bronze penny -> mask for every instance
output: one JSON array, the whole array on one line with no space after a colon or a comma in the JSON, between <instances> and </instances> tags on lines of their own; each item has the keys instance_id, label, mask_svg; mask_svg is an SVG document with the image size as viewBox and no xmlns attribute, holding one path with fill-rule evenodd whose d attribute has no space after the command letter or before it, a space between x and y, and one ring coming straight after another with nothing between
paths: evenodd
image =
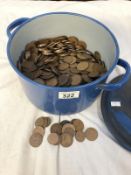
<instances>
[{"instance_id":1,"label":"bronze penny","mask_svg":"<svg viewBox=\"0 0 131 175\"><path fill-rule=\"evenodd\" d=\"M62 86L67 84L69 80L69 76L71 75L68 74L62 74L64 75L60 75L58 78L59 85Z\"/></svg>"},{"instance_id":2,"label":"bronze penny","mask_svg":"<svg viewBox=\"0 0 131 175\"><path fill-rule=\"evenodd\" d=\"M64 132L66 128L73 128L71 129L75 130L75 127L70 123L66 123L68 124L64 124L64 126L62 128L62 132Z\"/></svg>"},{"instance_id":3,"label":"bronze penny","mask_svg":"<svg viewBox=\"0 0 131 175\"><path fill-rule=\"evenodd\" d=\"M99 77L99 73L97 72L91 72L87 75L92 78Z\"/></svg>"},{"instance_id":4,"label":"bronze penny","mask_svg":"<svg viewBox=\"0 0 131 175\"><path fill-rule=\"evenodd\" d=\"M72 56L66 56L65 58L64 56L64 60L63 58L64 62L65 62L69 64L74 64L76 61L76 57Z\"/></svg>"},{"instance_id":5,"label":"bronze penny","mask_svg":"<svg viewBox=\"0 0 131 175\"><path fill-rule=\"evenodd\" d=\"M69 66L69 64L65 63L61 63L63 64L59 64L58 69L60 70L64 70L68 68Z\"/></svg>"},{"instance_id":6,"label":"bronze penny","mask_svg":"<svg viewBox=\"0 0 131 175\"><path fill-rule=\"evenodd\" d=\"M51 86L56 86L58 82L57 79L58 78L53 77L55 78L52 78L48 80L46 80L46 85Z\"/></svg>"},{"instance_id":7,"label":"bronze penny","mask_svg":"<svg viewBox=\"0 0 131 175\"><path fill-rule=\"evenodd\" d=\"M68 147L72 145L73 141L73 137L70 135L66 133L63 133L61 136L60 142L63 147Z\"/></svg>"},{"instance_id":8,"label":"bronze penny","mask_svg":"<svg viewBox=\"0 0 131 175\"><path fill-rule=\"evenodd\" d=\"M97 60L100 60L101 58L101 54L97 51L95 51L94 55Z\"/></svg>"},{"instance_id":9,"label":"bronze penny","mask_svg":"<svg viewBox=\"0 0 131 175\"><path fill-rule=\"evenodd\" d=\"M38 133L43 136L44 136L45 132L45 129L44 128L40 126L36 126L36 128L34 128L33 133L34 135L34 133Z\"/></svg>"},{"instance_id":10,"label":"bronze penny","mask_svg":"<svg viewBox=\"0 0 131 175\"><path fill-rule=\"evenodd\" d=\"M84 52L82 53L77 53L77 57L81 60L86 60L90 58L91 58L91 56Z\"/></svg>"},{"instance_id":11,"label":"bronze penny","mask_svg":"<svg viewBox=\"0 0 131 175\"><path fill-rule=\"evenodd\" d=\"M40 126L44 128L48 126L50 126L48 125L52 122L51 121L49 117L39 117L35 122L35 126Z\"/></svg>"},{"instance_id":12,"label":"bronze penny","mask_svg":"<svg viewBox=\"0 0 131 175\"><path fill-rule=\"evenodd\" d=\"M40 84L45 84L45 81L44 80L40 78L36 78L35 80L34 78L34 81Z\"/></svg>"},{"instance_id":13,"label":"bronze penny","mask_svg":"<svg viewBox=\"0 0 131 175\"><path fill-rule=\"evenodd\" d=\"M82 131L77 131L75 135L76 140L80 142L83 142L85 139L85 133Z\"/></svg>"},{"instance_id":14,"label":"bronze penny","mask_svg":"<svg viewBox=\"0 0 131 175\"><path fill-rule=\"evenodd\" d=\"M74 86L79 85L81 83L82 79L80 75L79 74L75 74L71 76L71 85Z\"/></svg>"},{"instance_id":15,"label":"bronze penny","mask_svg":"<svg viewBox=\"0 0 131 175\"><path fill-rule=\"evenodd\" d=\"M77 65L77 69L80 71L86 70L87 69L89 65L88 62L83 61L81 62Z\"/></svg>"},{"instance_id":16,"label":"bronze penny","mask_svg":"<svg viewBox=\"0 0 131 175\"><path fill-rule=\"evenodd\" d=\"M50 129L51 133L55 133L60 134L62 133L62 126L58 123L54 123L51 127Z\"/></svg>"},{"instance_id":17,"label":"bronze penny","mask_svg":"<svg viewBox=\"0 0 131 175\"><path fill-rule=\"evenodd\" d=\"M43 138L43 136L42 135L38 133L33 133L35 134L32 134L29 140L30 145L33 147L37 147L41 145Z\"/></svg>"},{"instance_id":18,"label":"bronze penny","mask_svg":"<svg viewBox=\"0 0 131 175\"><path fill-rule=\"evenodd\" d=\"M91 80L86 72L86 75L84 72L82 75L82 80L83 78L84 82L88 82L89 84L91 81Z\"/></svg>"},{"instance_id":19,"label":"bronze penny","mask_svg":"<svg viewBox=\"0 0 131 175\"><path fill-rule=\"evenodd\" d=\"M70 122L74 125L76 131L82 131L84 129L84 125L82 121L79 119L74 119Z\"/></svg>"},{"instance_id":20,"label":"bronze penny","mask_svg":"<svg viewBox=\"0 0 131 175\"><path fill-rule=\"evenodd\" d=\"M79 45L83 47L85 50L87 48L87 44L83 41L79 41L78 44Z\"/></svg>"},{"instance_id":21,"label":"bronze penny","mask_svg":"<svg viewBox=\"0 0 131 175\"><path fill-rule=\"evenodd\" d=\"M77 67L77 63L73 63L75 64L71 64L70 67L71 68L76 68Z\"/></svg>"},{"instance_id":22,"label":"bronze penny","mask_svg":"<svg viewBox=\"0 0 131 175\"><path fill-rule=\"evenodd\" d=\"M68 40L71 42L76 43L78 42L78 38L74 36L70 36L69 38L68 36Z\"/></svg>"},{"instance_id":23,"label":"bronze penny","mask_svg":"<svg viewBox=\"0 0 131 175\"><path fill-rule=\"evenodd\" d=\"M58 134L54 133L51 133L49 134L47 139L50 144L54 145L58 145L60 141L60 136Z\"/></svg>"},{"instance_id":24,"label":"bronze penny","mask_svg":"<svg viewBox=\"0 0 131 175\"><path fill-rule=\"evenodd\" d=\"M98 133L96 129L92 128L87 128L87 130L85 132L85 136L88 140L93 141L97 139L98 135Z\"/></svg>"},{"instance_id":25,"label":"bronze penny","mask_svg":"<svg viewBox=\"0 0 131 175\"><path fill-rule=\"evenodd\" d=\"M70 127L66 127L63 131L63 133L66 133L72 136L72 138L75 134L75 130L74 129Z\"/></svg>"}]
</instances>

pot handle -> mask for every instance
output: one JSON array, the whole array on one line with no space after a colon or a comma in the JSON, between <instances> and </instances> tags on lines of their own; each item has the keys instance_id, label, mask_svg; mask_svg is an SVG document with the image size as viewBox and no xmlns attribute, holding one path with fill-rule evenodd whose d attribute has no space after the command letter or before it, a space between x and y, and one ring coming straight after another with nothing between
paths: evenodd
<instances>
[{"instance_id":1,"label":"pot handle","mask_svg":"<svg viewBox=\"0 0 131 175\"><path fill-rule=\"evenodd\" d=\"M97 85L97 88L99 89L106 90L110 90L108 91L113 90L114 90L119 88L126 83L129 78L131 71L130 66L125 60L121 59L119 59L117 64L125 69L126 71L121 80L116 83L112 83L108 84L104 83L106 84L101 84Z\"/></svg>"},{"instance_id":2,"label":"pot handle","mask_svg":"<svg viewBox=\"0 0 131 175\"><path fill-rule=\"evenodd\" d=\"M25 17L21 18L15 20L10 24L9 25L7 28L7 34L9 38L11 37L14 30L16 28L19 26L20 28L20 25L26 22L29 18Z\"/></svg>"}]
</instances>

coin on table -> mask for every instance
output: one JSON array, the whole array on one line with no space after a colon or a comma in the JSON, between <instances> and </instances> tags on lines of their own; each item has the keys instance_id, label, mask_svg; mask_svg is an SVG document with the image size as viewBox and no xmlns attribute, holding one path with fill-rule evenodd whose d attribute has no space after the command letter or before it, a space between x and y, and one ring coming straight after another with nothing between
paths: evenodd
<instances>
[{"instance_id":1,"label":"coin on table","mask_svg":"<svg viewBox=\"0 0 131 175\"><path fill-rule=\"evenodd\" d=\"M50 129L51 133L55 133L60 134L62 133L62 126L58 123L54 123L51 127Z\"/></svg>"},{"instance_id":2,"label":"coin on table","mask_svg":"<svg viewBox=\"0 0 131 175\"><path fill-rule=\"evenodd\" d=\"M32 147L37 147L41 145L43 138L43 136L42 135L38 133L33 133L35 134L32 134L29 140L29 144L30 143Z\"/></svg>"},{"instance_id":3,"label":"coin on table","mask_svg":"<svg viewBox=\"0 0 131 175\"><path fill-rule=\"evenodd\" d=\"M74 119L70 122L74 125L76 131L82 131L84 129L84 125L82 121L79 119Z\"/></svg>"},{"instance_id":4,"label":"coin on table","mask_svg":"<svg viewBox=\"0 0 131 175\"><path fill-rule=\"evenodd\" d=\"M85 133L82 131L77 131L75 135L76 140L80 142L83 142L85 139Z\"/></svg>"},{"instance_id":5,"label":"coin on table","mask_svg":"<svg viewBox=\"0 0 131 175\"><path fill-rule=\"evenodd\" d=\"M73 129L74 128L68 127L64 129L63 133L66 133L72 136L72 138L75 134L75 130Z\"/></svg>"},{"instance_id":6,"label":"coin on table","mask_svg":"<svg viewBox=\"0 0 131 175\"><path fill-rule=\"evenodd\" d=\"M64 120L60 122L60 123L62 127L66 124L69 124L71 122L67 120Z\"/></svg>"},{"instance_id":7,"label":"coin on table","mask_svg":"<svg viewBox=\"0 0 131 175\"><path fill-rule=\"evenodd\" d=\"M56 86L58 82L56 77L46 80L46 85L51 86Z\"/></svg>"},{"instance_id":8,"label":"coin on table","mask_svg":"<svg viewBox=\"0 0 131 175\"><path fill-rule=\"evenodd\" d=\"M85 136L88 140L93 141L97 139L98 135L98 133L96 129L92 128L87 128L85 132Z\"/></svg>"},{"instance_id":9,"label":"coin on table","mask_svg":"<svg viewBox=\"0 0 131 175\"><path fill-rule=\"evenodd\" d=\"M50 144L54 145L58 145L60 141L60 136L56 133L50 133L47 139Z\"/></svg>"},{"instance_id":10,"label":"coin on table","mask_svg":"<svg viewBox=\"0 0 131 175\"><path fill-rule=\"evenodd\" d=\"M72 145L73 141L73 137L70 135L66 133L63 133L61 136L60 142L63 147L68 147Z\"/></svg>"},{"instance_id":11,"label":"coin on table","mask_svg":"<svg viewBox=\"0 0 131 175\"><path fill-rule=\"evenodd\" d=\"M84 61L81 62L77 65L77 69L80 71L86 70L88 68L89 64L88 62Z\"/></svg>"},{"instance_id":12,"label":"coin on table","mask_svg":"<svg viewBox=\"0 0 131 175\"><path fill-rule=\"evenodd\" d=\"M44 128L40 126L36 126L36 128L34 128L33 133L34 135L34 133L38 133L43 136L44 136L45 132L45 129Z\"/></svg>"},{"instance_id":13,"label":"coin on table","mask_svg":"<svg viewBox=\"0 0 131 175\"><path fill-rule=\"evenodd\" d=\"M65 124L62 128L62 131L63 133L65 129L68 128L73 128L71 129L75 130L75 127L70 123Z\"/></svg>"},{"instance_id":14,"label":"coin on table","mask_svg":"<svg viewBox=\"0 0 131 175\"><path fill-rule=\"evenodd\" d=\"M74 64L76 61L76 57L74 56L67 56L65 57L64 57L63 61L66 63L70 64Z\"/></svg>"},{"instance_id":15,"label":"coin on table","mask_svg":"<svg viewBox=\"0 0 131 175\"><path fill-rule=\"evenodd\" d=\"M48 117L39 117L35 122L35 126L40 126L44 128L45 127L49 126L51 122L51 119Z\"/></svg>"},{"instance_id":16,"label":"coin on table","mask_svg":"<svg viewBox=\"0 0 131 175\"><path fill-rule=\"evenodd\" d=\"M82 79L80 75L79 74L75 74L71 76L71 85L74 86L79 85L81 83Z\"/></svg>"}]
</instances>

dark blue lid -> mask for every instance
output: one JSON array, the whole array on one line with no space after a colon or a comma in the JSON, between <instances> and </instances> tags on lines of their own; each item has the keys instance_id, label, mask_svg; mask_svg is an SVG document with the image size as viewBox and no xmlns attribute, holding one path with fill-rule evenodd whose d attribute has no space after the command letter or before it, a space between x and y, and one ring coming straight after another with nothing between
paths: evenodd
<instances>
[{"instance_id":1,"label":"dark blue lid","mask_svg":"<svg viewBox=\"0 0 131 175\"><path fill-rule=\"evenodd\" d=\"M109 130L113 135L121 146L130 151L131 151L131 75L127 83L119 89L111 91L103 91L101 99L101 109L104 120L105 123ZM114 83L118 81L122 78L122 74L121 76L117 77L110 82L113 83Z\"/></svg>"}]
</instances>

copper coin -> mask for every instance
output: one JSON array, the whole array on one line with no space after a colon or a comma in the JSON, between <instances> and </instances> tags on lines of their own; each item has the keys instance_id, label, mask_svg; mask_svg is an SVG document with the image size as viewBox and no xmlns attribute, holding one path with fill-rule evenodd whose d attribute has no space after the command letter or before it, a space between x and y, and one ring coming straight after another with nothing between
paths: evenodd
<instances>
[{"instance_id":1,"label":"copper coin","mask_svg":"<svg viewBox=\"0 0 131 175\"><path fill-rule=\"evenodd\" d=\"M29 140L29 144L30 143L32 147L37 147L41 145L43 138L43 136L42 135L38 133L33 133L35 134L32 134Z\"/></svg>"},{"instance_id":2,"label":"copper coin","mask_svg":"<svg viewBox=\"0 0 131 175\"><path fill-rule=\"evenodd\" d=\"M50 129L51 133L55 133L60 134L62 133L62 126L58 123L54 123L51 127Z\"/></svg>"},{"instance_id":3,"label":"copper coin","mask_svg":"<svg viewBox=\"0 0 131 175\"><path fill-rule=\"evenodd\" d=\"M53 78L46 80L46 85L51 86L56 86L58 82L57 79L58 78L53 77L55 78Z\"/></svg>"},{"instance_id":4,"label":"copper coin","mask_svg":"<svg viewBox=\"0 0 131 175\"><path fill-rule=\"evenodd\" d=\"M77 67L77 63L73 63L75 64L71 64L70 67L72 68L76 68Z\"/></svg>"},{"instance_id":5,"label":"copper coin","mask_svg":"<svg viewBox=\"0 0 131 175\"><path fill-rule=\"evenodd\" d=\"M70 75L68 74L62 74L64 75L60 75L58 78L59 86L62 86L67 84L69 80Z\"/></svg>"},{"instance_id":6,"label":"copper coin","mask_svg":"<svg viewBox=\"0 0 131 175\"><path fill-rule=\"evenodd\" d=\"M77 131L75 135L76 140L80 142L83 142L85 139L85 133L82 131Z\"/></svg>"},{"instance_id":7,"label":"copper coin","mask_svg":"<svg viewBox=\"0 0 131 175\"><path fill-rule=\"evenodd\" d=\"M75 127L70 123L65 124L62 128L62 132L64 132L66 128L73 128L71 129L75 130Z\"/></svg>"},{"instance_id":8,"label":"copper coin","mask_svg":"<svg viewBox=\"0 0 131 175\"><path fill-rule=\"evenodd\" d=\"M82 75L82 80L83 78L84 82L89 82L87 83L91 82L91 80L86 72L86 75L84 72Z\"/></svg>"},{"instance_id":9,"label":"copper coin","mask_svg":"<svg viewBox=\"0 0 131 175\"><path fill-rule=\"evenodd\" d=\"M97 51L95 51L94 55L97 60L100 60L101 58L101 54Z\"/></svg>"},{"instance_id":10,"label":"copper coin","mask_svg":"<svg viewBox=\"0 0 131 175\"><path fill-rule=\"evenodd\" d=\"M84 129L84 125L82 121L79 119L74 119L70 122L74 125L76 131L82 131Z\"/></svg>"},{"instance_id":11,"label":"copper coin","mask_svg":"<svg viewBox=\"0 0 131 175\"><path fill-rule=\"evenodd\" d=\"M77 65L77 69L80 71L86 70L87 69L89 65L88 62L83 61L81 62Z\"/></svg>"},{"instance_id":12,"label":"copper coin","mask_svg":"<svg viewBox=\"0 0 131 175\"><path fill-rule=\"evenodd\" d=\"M66 124L69 124L71 122L67 120L64 120L60 122L60 123L62 127Z\"/></svg>"},{"instance_id":13,"label":"copper coin","mask_svg":"<svg viewBox=\"0 0 131 175\"><path fill-rule=\"evenodd\" d=\"M45 129L44 128L40 126L36 126L36 128L34 128L33 133L34 135L34 133L38 133L43 136L44 136L45 132Z\"/></svg>"},{"instance_id":14,"label":"copper coin","mask_svg":"<svg viewBox=\"0 0 131 175\"><path fill-rule=\"evenodd\" d=\"M58 134L54 133L51 133L49 134L47 139L50 144L54 145L58 145L60 141L60 136Z\"/></svg>"},{"instance_id":15,"label":"copper coin","mask_svg":"<svg viewBox=\"0 0 131 175\"><path fill-rule=\"evenodd\" d=\"M81 60L86 60L90 58L91 56L84 52L82 53L77 53L77 57Z\"/></svg>"},{"instance_id":16,"label":"copper coin","mask_svg":"<svg viewBox=\"0 0 131 175\"><path fill-rule=\"evenodd\" d=\"M98 133L96 129L92 128L87 128L87 130L85 132L85 136L88 140L93 141L97 139L98 135Z\"/></svg>"},{"instance_id":17,"label":"copper coin","mask_svg":"<svg viewBox=\"0 0 131 175\"><path fill-rule=\"evenodd\" d=\"M65 57L64 58L64 62L65 62L69 64L74 64L76 61L76 57L72 56L67 56Z\"/></svg>"},{"instance_id":18,"label":"copper coin","mask_svg":"<svg viewBox=\"0 0 131 175\"><path fill-rule=\"evenodd\" d=\"M61 136L60 142L63 147L68 147L72 145L73 141L73 137L70 135L66 133L63 133Z\"/></svg>"},{"instance_id":19,"label":"copper coin","mask_svg":"<svg viewBox=\"0 0 131 175\"><path fill-rule=\"evenodd\" d=\"M40 126L44 128L50 125L51 121L49 117L39 117L35 122L35 126Z\"/></svg>"},{"instance_id":20,"label":"copper coin","mask_svg":"<svg viewBox=\"0 0 131 175\"><path fill-rule=\"evenodd\" d=\"M34 78L34 81L40 84L45 84L45 81L44 80L40 78L36 78L35 80Z\"/></svg>"},{"instance_id":21,"label":"copper coin","mask_svg":"<svg viewBox=\"0 0 131 175\"><path fill-rule=\"evenodd\" d=\"M85 50L87 48L87 44L83 41L79 41L78 44L79 45L83 47Z\"/></svg>"},{"instance_id":22,"label":"copper coin","mask_svg":"<svg viewBox=\"0 0 131 175\"><path fill-rule=\"evenodd\" d=\"M75 74L71 76L71 85L74 86L79 85L81 83L82 79L80 75L79 74Z\"/></svg>"},{"instance_id":23,"label":"copper coin","mask_svg":"<svg viewBox=\"0 0 131 175\"><path fill-rule=\"evenodd\" d=\"M75 130L73 129L74 128L68 127L64 129L63 133L66 133L72 136L72 138L75 134Z\"/></svg>"},{"instance_id":24,"label":"copper coin","mask_svg":"<svg viewBox=\"0 0 131 175\"><path fill-rule=\"evenodd\" d=\"M76 43L78 42L78 38L74 36L70 36L69 38L68 36L68 40L71 42Z\"/></svg>"},{"instance_id":25,"label":"copper coin","mask_svg":"<svg viewBox=\"0 0 131 175\"><path fill-rule=\"evenodd\" d=\"M99 73L97 72L91 72L87 75L92 78L99 77Z\"/></svg>"},{"instance_id":26,"label":"copper coin","mask_svg":"<svg viewBox=\"0 0 131 175\"><path fill-rule=\"evenodd\" d=\"M64 70L68 68L69 66L69 64L65 63L61 63L63 64L59 64L58 69L60 70Z\"/></svg>"}]
</instances>

